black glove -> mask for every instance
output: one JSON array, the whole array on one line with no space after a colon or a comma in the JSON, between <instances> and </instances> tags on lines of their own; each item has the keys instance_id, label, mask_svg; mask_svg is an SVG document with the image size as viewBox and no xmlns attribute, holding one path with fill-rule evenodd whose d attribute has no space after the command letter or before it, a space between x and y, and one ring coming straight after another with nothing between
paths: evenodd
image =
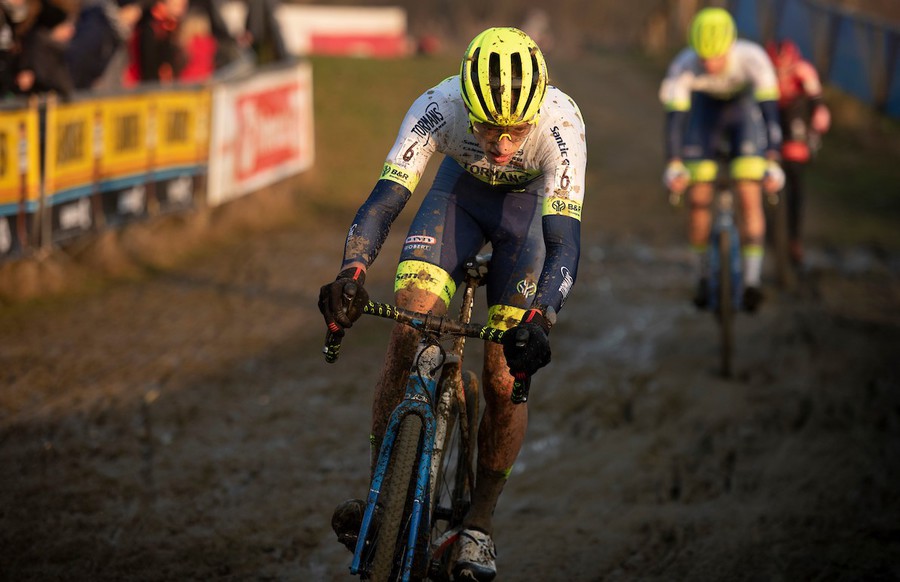
<instances>
[{"instance_id":1,"label":"black glove","mask_svg":"<svg viewBox=\"0 0 900 582\"><path fill-rule=\"evenodd\" d=\"M330 331L335 332L349 327L361 316L364 307L368 302L368 294L364 288L365 272L357 268L349 268L341 272L334 282L321 286L318 304L320 310Z\"/></svg>"},{"instance_id":2,"label":"black glove","mask_svg":"<svg viewBox=\"0 0 900 582\"><path fill-rule=\"evenodd\" d=\"M548 336L552 324L539 309L531 309L525 313L520 323L506 332L502 337L502 343L504 352L511 374L518 379L528 378L551 361L551 351Z\"/></svg>"}]
</instances>

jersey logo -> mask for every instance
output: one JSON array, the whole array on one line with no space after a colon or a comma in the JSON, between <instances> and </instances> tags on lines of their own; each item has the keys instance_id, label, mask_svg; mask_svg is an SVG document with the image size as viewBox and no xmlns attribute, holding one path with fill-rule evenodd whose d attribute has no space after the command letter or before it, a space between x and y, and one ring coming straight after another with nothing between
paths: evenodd
<instances>
[{"instance_id":1,"label":"jersey logo","mask_svg":"<svg viewBox=\"0 0 900 582\"><path fill-rule=\"evenodd\" d=\"M444 115L440 112L437 102L432 102L427 106L424 114L419 119L413 127L411 131L421 137L426 137L431 133L444 125Z\"/></svg>"},{"instance_id":2,"label":"jersey logo","mask_svg":"<svg viewBox=\"0 0 900 582\"><path fill-rule=\"evenodd\" d=\"M557 215L566 216L580 221L582 212L582 203L563 197L551 197L544 200L543 215Z\"/></svg>"},{"instance_id":3,"label":"jersey logo","mask_svg":"<svg viewBox=\"0 0 900 582\"><path fill-rule=\"evenodd\" d=\"M527 280L522 280L517 283L517 292L523 296L527 298L532 296L536 293L537 287L536 283L532 281Z\"/></svg>"},{"instance_id":4,"label":"jersey logo","mask_svg":"<svg viewBox=\"0 0 900 582\"><path fill-rule=\"evenodd\" d=\"M411 191L413 191L418 183L419 177L417 174L386 161L381 173L381 179L389 180L397 183Z\"/></svg>"}]
</instances>

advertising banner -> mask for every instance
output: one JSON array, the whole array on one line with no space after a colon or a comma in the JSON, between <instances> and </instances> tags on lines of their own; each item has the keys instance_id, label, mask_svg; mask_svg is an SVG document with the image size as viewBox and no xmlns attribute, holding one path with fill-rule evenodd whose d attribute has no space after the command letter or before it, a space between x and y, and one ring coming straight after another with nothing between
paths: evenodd
<instances>
[{"instance_id":1,"label":"advertising banner","mask_svg":"<svg viewBox=\"0 0 900 582\"><path fill-rule=\"evenodd\" d=\"M44 183L45 187L45 198L51 214L51 237L54 242L62 241L91 229L95 224L90 197L94 192L95 159L94 150L94 135L97 111L96 103L92 102L60 104L54 100L49 100L47 106Z\"/></svg>"},{"instance_id":2,"label":"advertising banner","mask_svg":"<svg viewBox=\"0 0 900 582\"><path fill-rule=\"evenodd\" d=\"M0 259L19 253L30 244L33 218L39 207L39 152L38 113L34 107L26 110L10 111L0 111Z\"/></svg>"},{"instance_id":3,"label":"advertising banner","mask_svg":"<svg viewBox=\"0 0 900 582\"><path fill-rule=\"evenodd\" d=\"M192 206L197 188L198 176L205 174L209 153L210 89L201 88L193 91L167 92L156 94L154 109L156 134L154 142L152 172L154 196L161 212L179 211Z\"/></svg>"},{"instance_id":4,"label":"advertising banner","mask_svg":"<svg viewBox=\"0 0 900 582\"><path fill-rule=\"evenodd\" d=\"M246 80L221 84L215 87L212 98L213 121L211 136L207 199L210 205L215 205L260 189L309 168L314 160L312 71L308 61L288 67L264 71Z\"/></svg>"}]
</instances>

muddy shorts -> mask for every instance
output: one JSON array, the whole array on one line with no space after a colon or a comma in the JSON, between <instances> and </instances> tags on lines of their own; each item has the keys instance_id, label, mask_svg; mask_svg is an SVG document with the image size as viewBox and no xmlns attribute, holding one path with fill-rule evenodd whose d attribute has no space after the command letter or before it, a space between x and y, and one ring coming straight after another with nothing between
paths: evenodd
<instances>
[{"instance_id":1,"label":"muddy shorts","mask_svg":"<svg viewBox=\"0 0 900 582\"><path fill-rule=\"evenodd\" d=\"M464 277L464 262L482 250L486 243L491 244L492 258L486 282L486 289L491 325L507 328L518 323L524 310L530 307L540 275L545 253L541 222L541 198L537 192L537 184L522 187L491 186L469 174L455 161L448 157L443 162L432 185L414 219L402 250L395 281L395 290L412 286L439 294L447 306Z\"/></svg>"},{"instance_id":2,"label":"muddy shorts","mask_svg":"<svg viewBox=\"0 0 900 582\"><path fill-rule=\"evenodd\" d=\"M683 148L683 158L695 181L710 181L716 177L716 160L725 145L731 160L730 171L733 178L756 180L761 179L766 167L764 154L767 142L766 129L759 106L751 95L743 95L731 100L719 100L700 93L694 93Z\"/></svg>"}]
</instances>

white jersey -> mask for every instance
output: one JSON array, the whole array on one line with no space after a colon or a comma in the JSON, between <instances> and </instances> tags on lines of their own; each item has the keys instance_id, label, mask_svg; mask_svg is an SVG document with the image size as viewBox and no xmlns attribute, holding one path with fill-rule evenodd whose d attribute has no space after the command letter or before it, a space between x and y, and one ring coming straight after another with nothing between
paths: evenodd
<instances>
[{"instance_id":1,"label":"white jersey","mask_svg":"<svg viewBox=\"0 0 900 582\"><path fill-rule=\"evenodd\" d=\"M432 155L437 152L453 158L470 174L491 185L513 186L529 184L529 188L542 194L546 200L551 198L568 199L568 211L556 203L557 212L579 219L583 200L586 159L585 125L581 113L573 100L556 87L548 86L537 126L523 143L507 165L497 165L490 163L471 130L469 119L461 97L459 77L454 75L422 94L411 106L400 127L398 136L388 155L381 178L391 180L413 191L417 185ZM531 183L538 180L542 187L536 188Z\"/></svg>"},{"instance_id":2,"label":"white jersey","mask_svg":"<svg viewBox=\"0 0 900 582\"><path fill-rule=\"evenodd\" d=\"M725 68L721 73L713 75L706 72L701 59L694 50L687 48L681 51L672 62L661 85L659 95L660 100L668 111L686 111L690 109L691 97L692 92L700 92L717 99L726 100L750 93L759 102L779 99L778 83L774 68L765 50L757 44L743 39L737 39L731 48Z\"/></svg>"}]
</instances>

